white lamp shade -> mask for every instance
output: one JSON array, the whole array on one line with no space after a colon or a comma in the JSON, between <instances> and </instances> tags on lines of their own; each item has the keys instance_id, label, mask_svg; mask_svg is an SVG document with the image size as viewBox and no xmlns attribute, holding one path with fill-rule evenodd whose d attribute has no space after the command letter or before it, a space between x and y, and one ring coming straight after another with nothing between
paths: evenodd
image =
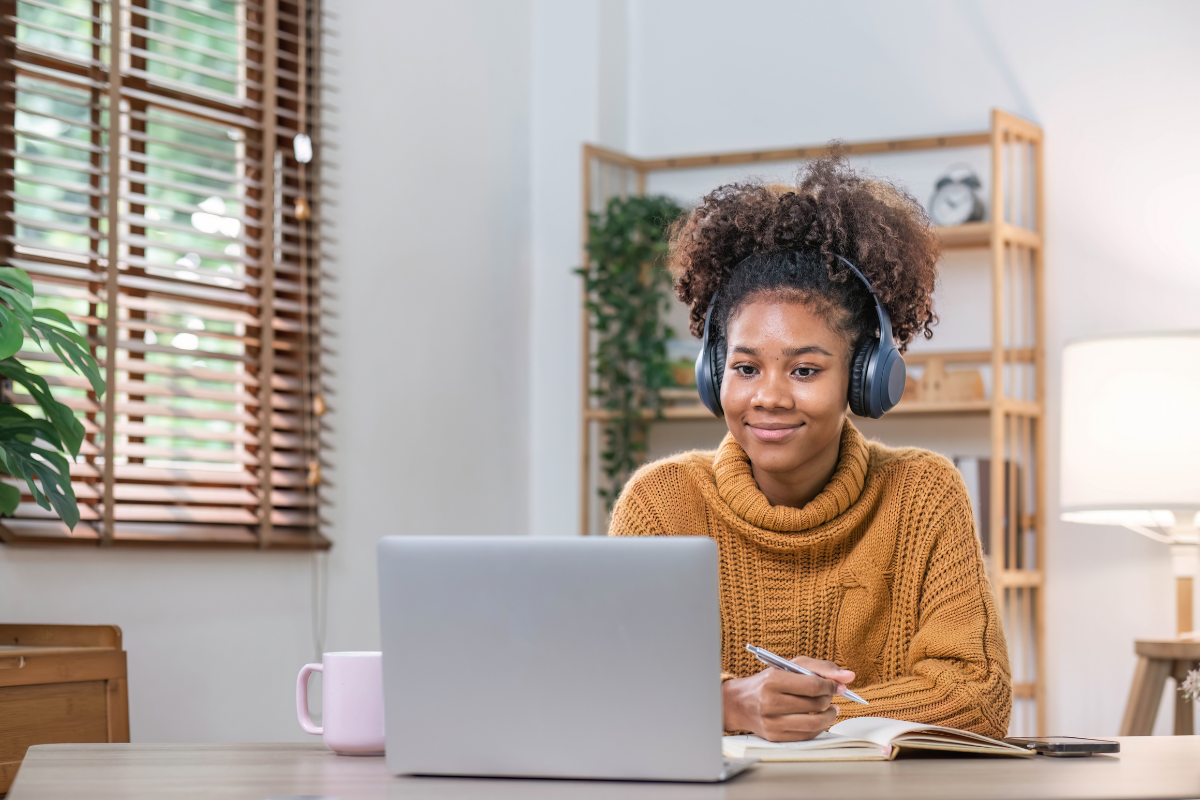
<instances>
[{"instance_id":1,"label":"white lamp shade","mask_svg":"<svg viewBox=\"0 0 1200 800\"><path fill-rule=\"evenodd\" d=\"M1063 361L1061 465L1061 504L1063 520L1103 524L1169 527L1192 524L1200 507L1200 331L1122 336L1074 342L1064 349Z\"/></svg>"}]
</instances>

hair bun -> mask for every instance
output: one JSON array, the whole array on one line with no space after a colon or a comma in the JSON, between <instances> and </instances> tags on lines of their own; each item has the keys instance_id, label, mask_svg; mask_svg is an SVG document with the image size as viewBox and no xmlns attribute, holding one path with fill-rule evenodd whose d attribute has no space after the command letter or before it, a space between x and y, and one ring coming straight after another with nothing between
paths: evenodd
<instances>
[{"instance_id":1,"label":"hair bun","mask_svg":"<svg viewBox=\"0 0 1200 800\"><path fill-rule=\"evenodd\" d=\"M842 255L854 263L870 282L891 316L894 336L902 351L916 335L933 336L930 327L938 322L931 303L942 249L922 206L909 193L891 183L867 177L853 170L839 153L806 163L798 172L795 184L750 181L721 185L705 196L692 213L671 226L669 265L679 299L690 306L690 330L697 338L702 334L705 310L728 280L735 266L754 253L797 250L817 256L828 266L828 279L843 283L847 272L833 256Z\"/></svg>"}]
</instances>

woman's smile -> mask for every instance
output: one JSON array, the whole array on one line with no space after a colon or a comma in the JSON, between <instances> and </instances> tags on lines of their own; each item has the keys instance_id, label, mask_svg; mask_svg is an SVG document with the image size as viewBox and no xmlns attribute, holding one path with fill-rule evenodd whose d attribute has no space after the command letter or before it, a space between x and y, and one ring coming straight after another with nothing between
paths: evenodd
<instances>
[{"instance_id":1,"label":"woman's smile","mask_svg":"<svg viewBox=\"0 0 1200 800\"><path fill-rule=\"evenodd\" d=\"M801 428L805 423L797 423L767 422L748 422L744 424L756 438L765 443L774 443L783 441Z\"/></svg>"}]
</instances>

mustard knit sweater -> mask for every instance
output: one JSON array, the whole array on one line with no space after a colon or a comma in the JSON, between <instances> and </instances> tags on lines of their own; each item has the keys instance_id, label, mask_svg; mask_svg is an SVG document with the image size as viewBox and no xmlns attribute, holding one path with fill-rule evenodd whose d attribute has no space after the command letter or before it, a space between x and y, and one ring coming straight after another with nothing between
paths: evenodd
<instances>
[{"instance_id":1,"label":"mustard knit sweater","mask_svg":"<svg viewBox=\"0 0 1200 800\"><path fill-rule=\"evenodd\" d=\"M764 668L744 647L750 642L788 658L801 655L833 661L857 673L852 688L871 703L868 707L839 699L840 718L869 715L950 726L996 737L1006 736L1012 700L1011 681L1004 636L984 567L965 485L955 467L944 457L916 448L894 449L868 442L847 419L834 475L821 493L802 509L771 505L755 483L747 455L729 434L716 452L693 451L648 464L631 477L614 510L610 536L704 535L716 540L719 549L723 671L729 676L747 676Z\"/></svg>"}]
</instances>

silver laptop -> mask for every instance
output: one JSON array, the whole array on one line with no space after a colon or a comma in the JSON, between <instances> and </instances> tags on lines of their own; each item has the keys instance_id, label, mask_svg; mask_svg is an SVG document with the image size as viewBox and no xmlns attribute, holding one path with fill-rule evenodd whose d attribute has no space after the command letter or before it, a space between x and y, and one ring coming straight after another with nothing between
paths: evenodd
<instances>
[{"instance_id":1,"label":"silver laptop","mask_svg":"<svg viewBox=\"0 0 1200 800\"><path fill-rule=\"evenodd\" d=\"M724 780L753 762L730 762L722 758L717 548L709 538L395 537L381 539L378 550L384 678L387 764L397 774L707 781Z\"/></svg>"}]
</instances>

